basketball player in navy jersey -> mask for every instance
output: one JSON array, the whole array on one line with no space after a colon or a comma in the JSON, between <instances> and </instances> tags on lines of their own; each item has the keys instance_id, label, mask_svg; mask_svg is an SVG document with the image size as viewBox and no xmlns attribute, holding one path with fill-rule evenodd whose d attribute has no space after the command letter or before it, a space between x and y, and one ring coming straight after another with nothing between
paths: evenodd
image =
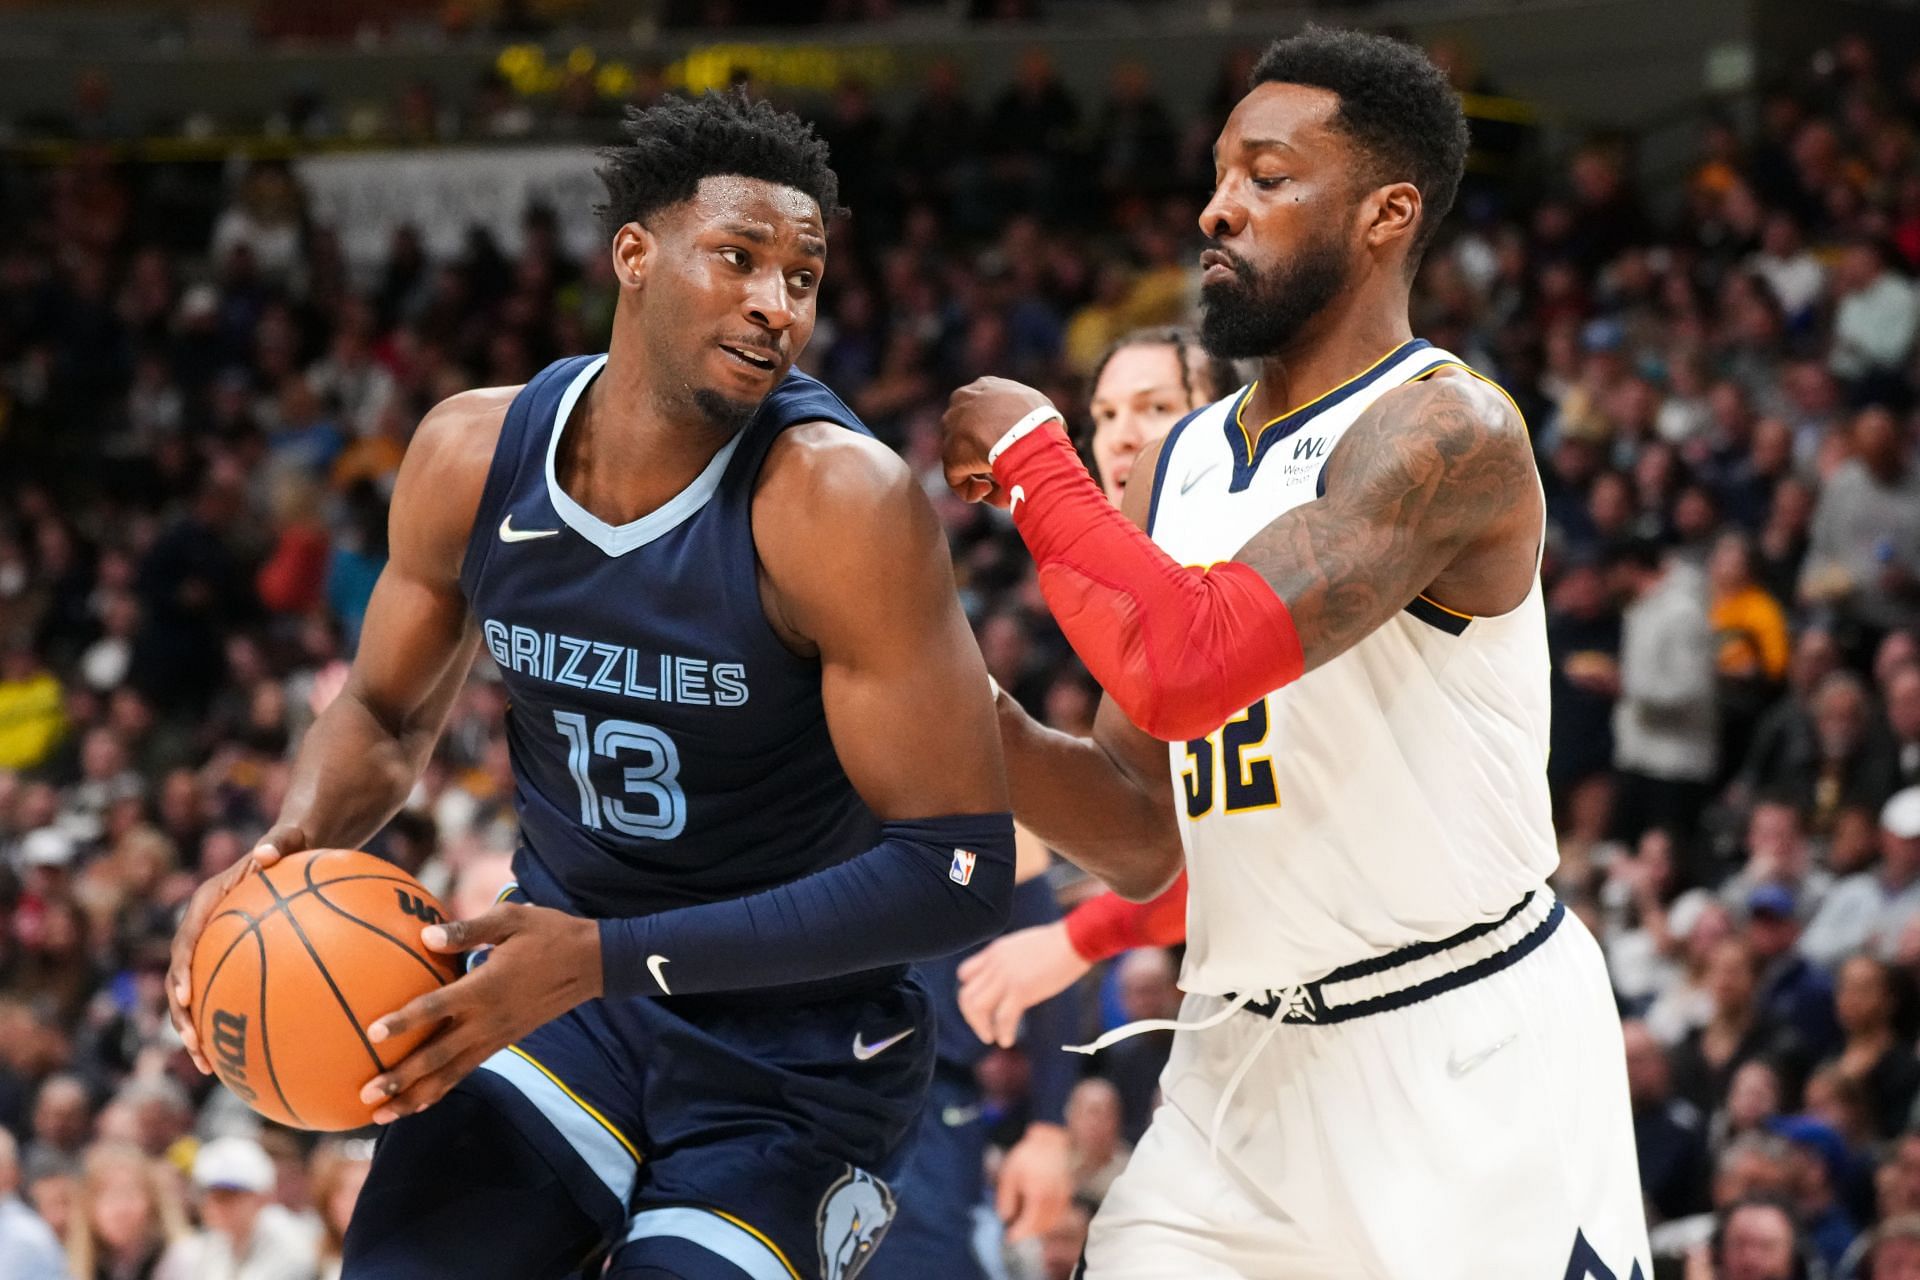
<instances>
[{"instance_id":1,"label":"basketball player in navy jersey","mask_svg":"<svg viewBox=\"0 0 1920 1280\"><path fill-rule=\"evenodd\" d=\"M837 187L823 146L799 120L734 94L631 114L626 145L606 153L607 222L620 290L609 353L556 362L523 387L463 392L426 415L393 495L392 558L375 591L350 683L307 735L279 821L240 869L196 894L177 936L170 989L180 1033L206 1070L185 1006L192 941L232 880L299 849L363 844L396 811L422 768L479 647L486 647L513 698L507 724L523 840L507 900L476 919L426 928L427 946L485 953L462 979L399 1010L341 1010L367 1029L369 1100L386 1130L345 1242L345 1280L532 1280L570 1275L610 1254L609 1276L635 1280L852 1280L885 1233L895 1202L883 1177L926 1095L934 1046L927 999L903 967L991 936L1006 919L1013 875L1012 829L985 669L956 600L940 526L909 472L826 387L791 368L811 333ZM435 1033L396 1062L381 1043L423 1025Z\"/></svg>"}]
</instances>

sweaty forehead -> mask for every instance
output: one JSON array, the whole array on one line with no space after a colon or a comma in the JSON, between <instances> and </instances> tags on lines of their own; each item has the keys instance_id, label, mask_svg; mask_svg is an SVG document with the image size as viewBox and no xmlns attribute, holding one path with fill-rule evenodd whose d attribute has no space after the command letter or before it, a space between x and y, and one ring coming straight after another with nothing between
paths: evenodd
<instances>
[{"instance_id":1,"label":"sweaty forehead","mask_svg":"<svg viewBox=\"0 0 1920 1280\"><path fill-rule=\"evenodd\" d=\"M813 242L816 248L824 248L825 231L819 207L812 198L796 188L763 179L734 175L713 175L702 179L684 209L688 225L696 230L711 225L734 226L757 229L776 239L798 238Z\"/></svg>"},{"instance_id":2,"label":"sweaty forehead","mask_svg":"<svg viewBox=\"0 0 1920 1280\"><path fill-rule=\"evenodd\" d=\"M1311 159L1323 156L1344 142L1333 122L1339 106L1339 96L1329 89L1286 82L1269 82L1256 86L1233 108L1216 146L1216 161L1226 164L1271 145Z\"/></svg>"}]
</instances>

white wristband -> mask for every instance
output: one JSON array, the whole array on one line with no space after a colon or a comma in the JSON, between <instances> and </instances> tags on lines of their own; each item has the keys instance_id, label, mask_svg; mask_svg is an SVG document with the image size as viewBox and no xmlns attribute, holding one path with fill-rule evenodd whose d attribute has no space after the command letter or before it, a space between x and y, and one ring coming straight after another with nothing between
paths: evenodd
<instances>
[{"instance_id":1,"label":"white wristband","mask_svg":"<svg viewBox=\"0 0 1920 1280\"><path fill-rule=\"evenodd\" d=\"M1006 450L1030 433L1051 421L1064 421L1058 410L1050 404L1032 410L1009 429L987 452L987 464L991 468Z\"/></svg>"}]
</instances>

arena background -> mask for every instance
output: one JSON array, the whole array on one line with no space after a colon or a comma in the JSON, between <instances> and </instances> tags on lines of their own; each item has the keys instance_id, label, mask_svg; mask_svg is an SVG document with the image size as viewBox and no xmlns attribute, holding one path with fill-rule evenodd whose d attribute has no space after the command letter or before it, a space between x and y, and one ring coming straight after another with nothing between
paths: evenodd
<instances>
[{"instance_id":1,"label":"arena background","mask_svg":"<svg viewBox=\"0 0 1920 1280\"><path fill-rule=\"evenodd\" d=\"M1772 1280L1773 1263L1706 1258L1715 1210L1756 1191L1782 1198L1812 1274L1890 1280L1864 1256L1870 1228L1920 1233L1920 899L1920 10L1910 3L1624 0L1315 4L1220 0L517 0L12 4L0 7L0 1127L0 1273L24 1213L46 1215L81 1279L149 1277L168 1241L201 1228L185 1172L201 1142L243 1134L272 1155L294 1277L327 1274L364 1145L268 1131L194 1072L167 1025L159 986L174 915L198 881L232 863L275 813L300 733L339 685L384 548L385 498L414 423L431 403L469 385L519 383L552 357L603 348L613 283L590 220L593 154L628 103L740 82L813 118L830 143L852 216L836 224L819 329L804 359L920 470L952 537L961 593L997 680L1053 725L1084 731L1096 693L1049 621L1018 540L998 513L953 502L938 475L937 418L951 388L988 371L1027 378L1077 412L1097 353L1129 328L1191 320L1208 147L1259 46L1311 20L1391 31L1425 45L1460 87L1475 137L1468 182L1415 287L1415 330L1498 378L1527 412L1549 496L1555 795L1563 857L1556 886L1604 939L1620 1001L1660 1275ZM514 841L498 684L476 675L410 805L374 845L471 913L491 899ZM1069 1120L1089 1209L1143 1127L1163 1042L1093 1062ZM1170 958L1136 952L1081 985L1086 1031L1174 1005ZM1024 1062L1003 1050L981 1067L1002 1148L1022 1131ZM1065 1276L1085 1212L1049 1240L1007 1255L1009 1277ZM1089 889L1061 863L1063 901Z\"/></svg>"}]
</instances>

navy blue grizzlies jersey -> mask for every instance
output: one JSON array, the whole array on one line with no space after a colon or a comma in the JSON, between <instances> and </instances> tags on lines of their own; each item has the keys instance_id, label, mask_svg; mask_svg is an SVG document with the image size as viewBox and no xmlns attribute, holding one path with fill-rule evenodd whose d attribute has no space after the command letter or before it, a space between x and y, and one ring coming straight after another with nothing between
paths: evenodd
<instances>
[{"instance_id":1,"label":"navy blue grizzlies jersey","mask_svg":"<svg viewBox=\"0 0 1920 1280\"><path fill-rule=\"evenodd\" d=\"M511 695L507 727L523 844L514 861L519 886L532 902L596 918L628 916L757 892L853 856L876 843L880 826L843 773L830 741L821 701L819 663L786 649L763 614L750 514L759 469L780 432L797 423L826 420L865 433L856 416L819 381L793 371L690 485L655 511L626 525L608 526L563 492L556 477L557 446L570 414L606 360L599 356L559 360L527 383L507 412L463 565L462 585L475 620Z\"/></svg>"}]
</instances>

